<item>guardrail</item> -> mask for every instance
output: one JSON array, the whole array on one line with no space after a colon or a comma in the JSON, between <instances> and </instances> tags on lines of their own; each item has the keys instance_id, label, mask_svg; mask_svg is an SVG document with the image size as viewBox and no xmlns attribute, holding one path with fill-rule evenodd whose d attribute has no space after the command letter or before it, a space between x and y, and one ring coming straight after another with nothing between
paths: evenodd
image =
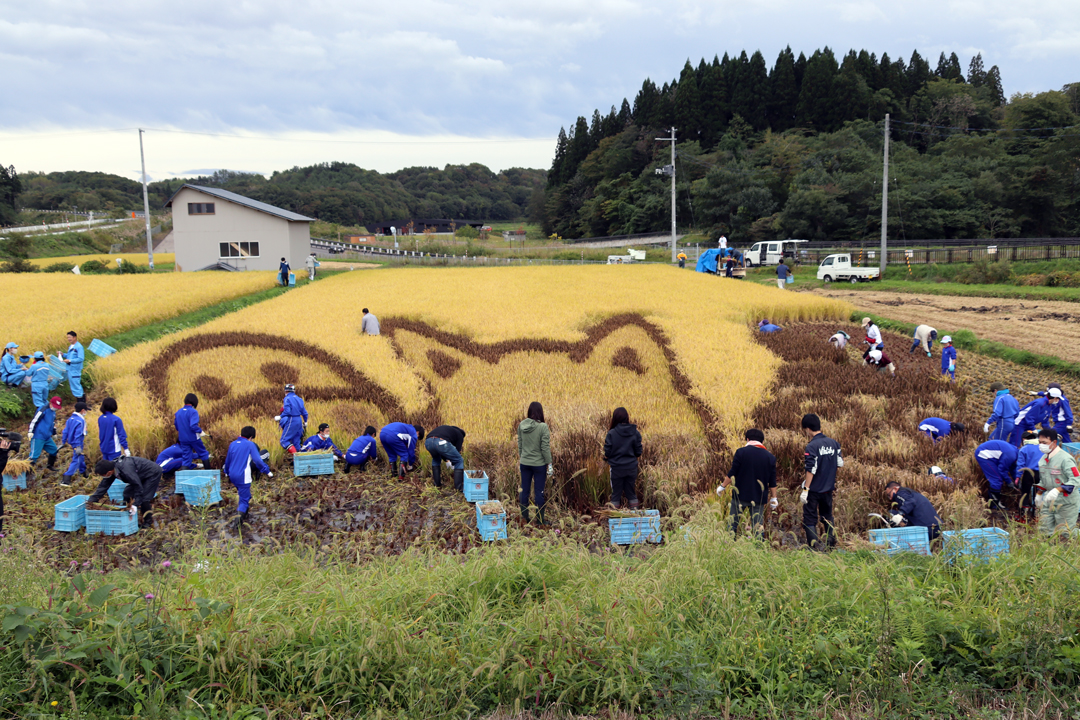
<instances>
[{"instance_id":1,"label":"guardrail","mask_svg":"<svg viewBox=\"0 0 1080 720\"><path fill-rule=\"evenodd\" d=\"M54 229L70 229L73 227L88 227L99 224L117 222L116 220L109 218L103 218L99 219L74 221L65 223L47 224L14 227L0 228L0 234L18 233L47 232Z\"/></svg>"},{"instance_id":2,"label":"guardrail","mask_svg":"<svg viewBox=\"0 0 1080 720\"><path fill-rule=\"evenodd\" d=\"M375 259L382 261L400 262L404 264L490 266L529 265L545 264L558 265L606 264L607 261L492 257L488 256L438 254L391 248L373 247L358 247L353 244L311 241L312 248L322 250L339 250L322 259L345 261L352 260L361 261Z\"/></svg>"}]
</instances>

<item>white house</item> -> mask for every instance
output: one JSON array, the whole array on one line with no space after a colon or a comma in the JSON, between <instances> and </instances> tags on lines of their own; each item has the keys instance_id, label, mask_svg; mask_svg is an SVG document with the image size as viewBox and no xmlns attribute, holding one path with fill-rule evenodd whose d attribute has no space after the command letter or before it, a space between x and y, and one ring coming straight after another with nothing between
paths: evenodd
<instances>
[{"instance_id":1,"label":"white house","mask_svg":"<svg viewBox=\"0 0 1080 720\"><path fill-rule=\"evenodd\" d=\"M282 257L287 258L294 269L302 269L304 260L311 253L309 226L313 219L221 189L185 184L165 204L172 209L176 269L187 271L213 269L242 270L277 270Z\"/></svg>"}]
</instances>

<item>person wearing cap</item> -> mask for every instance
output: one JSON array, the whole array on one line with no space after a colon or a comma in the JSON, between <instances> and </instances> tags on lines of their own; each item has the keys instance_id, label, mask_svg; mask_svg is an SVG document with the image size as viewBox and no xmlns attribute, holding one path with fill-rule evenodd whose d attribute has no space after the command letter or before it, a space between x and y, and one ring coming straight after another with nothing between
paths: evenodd
<instances>
[{"instance_id":1,"label":"person wearing cap","mask_svg":"<svg viewBox=\"0 0 1080 720\"><path fill-rule=\"evenodd\" d=\"M829 338L828 342L838 349L843 350L845 349L850 337L845 331L838 331Z\"/></svg>"},{"instance_id":2,"label":"person wearing cap","mask_svg":"<svg viewBox=\"0 0 1080 720\"><path fill-rule=\"evenodd\" d=\"M103 477L98 486L87 500L87 506L100 501L107 493L114 481L118 480L126 484L123 493L123 499L131 514L139 517L139 527L143 529L153 528L152 504L158 490L162 474L162 468L156 463L146 458L128 456L118 457L115 461L100 459L95 465L95 473Z\"/></svg>"},{"instance_id":3,"label":"person wearing cap","mask_svg":"<svg viewBox=\"0 0 1080 720\"><path fill-rule=\"evenodd\" d=\"M893 481L886 484L886 494L890 502L890 520L895 527L905 526L912 527L927 527L930 541L939 537L941 520L930 502L925 496L918 492L902 486L897 482Z\"/></svg>"},{"instance_id":4,"label":"person wearing cap","mask_svg":"<svg viewBox=\"0 0 1080 720\"><path fill-rule=\"evenodd\" d=\"M1050 407L1044 393L1038 393L1038 397L1028 403L1018 411L1009 441L1012 445L1021 446L1024 433L1035 430L1037 426L1051 427Z\"/></svg>"},{"instance_id":5,"label":"person wearing cap","mask_svg":"<svg viewBox=\"0 0 1080 720\"><path fill-rule=\"evenodd\" d=\"M1026 518L1033 518L1035 513L1034 498L1035 487L1039 484L1039 462L1042 456L1039 446L1038 434L1034 431L1028 431L1023 434L1023 445L1019 448L1016 469L1017 476L1014 481L1021 493L1021 503L1020 508L1022 515Z\"/></svg>"},{"instance_id":6,"label":"person wearing cap","mask_svg":"<svg viewBox=\"0 0 1080 720\"><path fill-rule=\"evenodd\" d=\"M210 455L201 438L210 436L200 428L200 418L197 408L199 401L198 397L193 393L188 393L184 398L185 405L174 414L174 425L178 433L178 443L185 452L183 460L185 469L197 469L196 459L202 462L204 466L209 463Z\"/></svg>"},{"instance_id":7,"label":"person wearing cap","mask_svg":"<svg viewBox=\"0 0 1080 720\"><path fill-rule=\"evenodd\" d=\"M941 467L935 465L928 469L928 474L937 480L955 484L955 480L947 475Z\"/></svg>"},{"instance_id":8,"label":"person wearing cap","mask_svg":"<svg viewBox=\"0 0 1080 720\"><path fill-rule=\"evenodd\" d=\"M865 338L864 342L868 345L871 350L876 349L883 350L883 338L880 330L869 316L862 319L862 325L865 334Z\"/></svg>"},{"instance_id":9,"label":"person wearing cap","mask_svg":"<svg viewBox=\"0 0 1080 720\"><path fill-rule=\"evenodd\" d=\"M928 325L923 324L917 326L914 331L913 338L913 342L909 354L913 353L915 349L921 346L927 357L931 357L931 351L933 342L937 337L937 330Z\"/></svg>"},{"instance_id":10,"label":"person wearing cap","mask_svg":"<svg viewBox=\"0 0 1080 720\"><path fill-rule=\"evenodd\" d=\"M1041 457L1039 464L1039 480L1035 502L1039 512L1039 531L1048 536L1064 530L1071 536L1075 531L1080 505L1080 472L1072 455L1060 447L1060 437L1054 429L1044 429L1039 432L1038 438Z\"/></svg>"},{"instance_id":11,"label":"person wearing cap","mask_svg":"<svg viewBox=\"0 0 1080 720\"><path fill-rule=\"evenodd\" d=\"M58 384L51 374L49 366L42 351L36 351L33 356L33 362L29 369L32 400L36 409L40 409L48 405L48 395Z\"/></svg>"},{"instance_id":12,"label":"person wearing cap","mask_svg":"<svg viewBox=\"0 0 1080 720\"><path fill-rule=\"evenodd\" d=\"M880 370L888 370L893 377L896 373L895 366L887 354L882 349L870 349L864 356L864 365L874 366Z\"/></svg>"},{"instance_id":13,"label":"person wearing cap","mask_svg":"<svg viewBox=\"0 0 1080 720\"><path fill-rule=\"evenodd\" d=\"M453 469L454 490L464 491L464 462L461 454L466 431L456 426L440 425L427 434L425 441L425 448L431 456L433 484L437 487L441 487L441 465L443 461L449 462Z\"/></svg>"},{"instance_id":14,"label":"person wearing cap","mask_svg":"<svg viewBox=\"0 0 1080 720\"><path fill-rule=\"evenodd\" d=\"M59 359L68 365L67 374L69 389L75 399L85 402L85 393L81 383L81 379L85 357L85 349L78 339L77 333L72 329L66 336L69 346L67 351L58 355Z\"/></svg>"},{"instance_id":15,"label":"person wearing cap","mask_svg":"<svg viewBox=\"0 0 1080 720\"><path fill-rule=\"evenodd\" d=\"M772 323L768 319L759 321L758 326L759 331L765 333L774 333L782 330L782 327Z\"/></svg>"},{"instance_id":16,"label":"person wearing cap","mask_svg":"<svg viewBox=\"0 0 1080 720\"><path fill-rule=\"evenodd\" d=\"M953 382L955 379L955 372L957 357L957 352L955 348L952 344L951 336L946 335L942 339L942 343L943 347L941 361L941 374L944 375L948 374Z\"/></svg>"},{"instance_id":17,"label":"person wearing cap","mask_svg":"<svg viewBox=\"0 0 1080 720\"><path fill-rule=\"evenodd\" d=\"M1005 484L1011 484L1016 476L1016 470L1018 455L1017 448L1004 440L990 440L981 444L976 448L975 457L989 485L989 493L991 504L991 509L1001 509L1000 493Z\"/></svg>"},{"instance_id":18,"label":"person wearing cap","mask_svg":"<svg viewBox=\"0 0 1080 720\"><path fill-rule=\"evenodd\" d=\"M310 437L304 442L301 448L301 452L322 451L330 450L338 460L344 460L344 454L335 444L330 436L330 426L326 423L321 423L318 428L318 433Z\"/></svg>"},{"instance_id":19,"label":"person wearing cap","mask_svg":"<svg viewBox=\"0 0 1080 720\"><path fill-rule=\"evenodd\" d=\"M685 268L685 264L687 256L681 249L677 256L678 266L680 269Z\"/></svg>"},{"instance_id":20,"label":"person wearing cap","mask_svg":"<svg viewBox=\"0 0 1080 720\"><path fill-rule=\"evenodd\" d=\"M962 432L966 429L964 423L952 422L936 417L930 417L921 421L918 426L918 430L926 433L934 443L954 432Z\"/></svg>"},{"instance_id":21,"label":"person wearing cap","mask_svg":"<svg viewBox=\"0 0 1080 720\"><path fill-rule=\"evenodd\" d=\"M1064 395L1060 384L1052 383L1048 385L1047 393L1048 419L1054 429L1058 434L1062 443L1071 442L1071 434L1073 422L1073 415L1070 403Z\"/></svg>"},{"instance_id":22,"label":"person wearing cap","mask_svg":"<svg viewBox=\"0 0 1080 720\"><path fill-rule=\"evenodd\" d=\"M308 414L303 399L298 396L295 391L295 384L285 384L285 395L282 409L279 415L274 418L279 424L281 428L280 446L291 454L295 454L302 441L304 428L308 419Z\"/></svg>"},{"instance_id":23,"label":"person wearing cap","mask_svg":"<svg viewBox=\"0 0 1080 720\"><path fill-rule=\"evenodd\" d=\"M17 387L30 384L30 377L27 368L19 362L15 352L19 346L13 342L8 342L5 347L2 359L0 359L0 379L6 386L13 387Z\"/></svg>"},{"instance_id":24,"label":"person wearing cap","mask_svg":"<svg viewBox=\"0 0 1080 720\"><path fill-rule=\"evenodd\" d=\"M131 457L123 422L119 416L115 415L118 409L118 404L114 398L108 397L102 401L100 408L101 414L98 419L99 450L105 460L113 461L122 456Z\"/></svg>"},{"instance_id":25,"label":"person wearing cap","mask_svg":"<svg viewBox=\"0 0 1080 720\"><path fill-rule=\"evenodd\" d=\"M1019 412L1019 404L1002 382L996 382L990 385L990 390L995 393L992 414L983 426L984 433L990 434L990 439L1010 440L1016 423L1016 417ZM991 426L995 427L991 433Z\"/></svg>"},{"instance_id":26,"label":"person wearing cap","mask_svg":"<svg viewBox=\"0 0 1080 720\"><path fill-rule=\"evenodd\" d=\"M251 485L254 473L266 473L268 477L273 478L271 470L262 457L260 449L254 442L256 432L254 427L248 425L241 430L240 436L230 443L224 463L225 474L238 491L237 523L247 522L251 496Z\"/></svg>"},{"instance_id":27,"label":"person wearing cap","mask_svg":"<svg viewBox=\"0 0 1080 720\"><path fill-rule=\"evenodd\" d=\"M62 403L60 397L52 397L45 406L38 408L30 423L28 433L31 438L30 454L29 461L35 466L43 451L48 455L47 472L54 470L57 457L58 449L53 437L56 433L55 425L56 411L60 409Z\"/></svg>"},{"instance_id":28,"label":"person wearing cap","mask_svg":"<svg viewBox=\"0 0 1080 720\"><path fill-rule=\"evenodd\" d=\"M162 470L164 475L170 475L184 468L185 448L178 444L175 444L168 447L159 454L155 461Z\"/></svg>"},{"instance_id":29,"label":"person wearing cap","mask_svg":"<svg viewBox=\"0 0 1080 720\"><path fill-rule=\"evenodd\" d=\"M353 467L358 467L362 472L365 468L367 462L376 460L378 455L376 436L376 428L367 425L363 434L353 441L345 453L345 472L350 473Z\"/></svg>"},{"instance_id":30,"label":"person wearing cap","mask_svg":"<svg viewBox=\"0 0 1080 720\"><path fill-rule=\"evenodd\" d=\"M84 449L86 429L85 413L89 406L83 401L79 401L75 404L73 413L66 422L61 437L61 446L71 446L73 453L73 457L60 482L61 486L70 486L75 475L80 473L84 478L88 477L88 473Z\"/></svg>"}]
</instances>

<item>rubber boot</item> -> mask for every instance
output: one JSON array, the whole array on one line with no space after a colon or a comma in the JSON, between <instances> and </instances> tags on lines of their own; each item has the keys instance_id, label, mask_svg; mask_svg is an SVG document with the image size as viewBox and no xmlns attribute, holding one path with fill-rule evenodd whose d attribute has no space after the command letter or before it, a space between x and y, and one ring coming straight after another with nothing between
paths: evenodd
<instances>
[{"instance_id":1,"label":"rubber boot","mask_svg":"<svg viewBox=\"0 0 1080 720\"><path fill-rule=\"evenodd\" d=\"M521 507L521 516L524 523L530 523L530 512L528 507Z\"/></svg>"},{"instance_id":2,"label":"rubber boot","mask_svg":"<svg viewBox=\"0 0 1080 720\"><path fill-rule=\"evenodd\" d=\"M60 485L63 487L68 487L72 485L73 475L63 475L61 479Z\"/></svg>"},{"instance_id":3,"label":"rubber boot","mask_svg":"<svg viewBox=\"0 0 1080 720\"><path fill-rule=\"evenodd\" d=\"M635 497L629 501L629 509L634 510L640 507L640 501Z\"/></svg>"},{"instance_id":4,"label":"rubber boot","mask_svg":"<svg viewBox=\"0 0 1080 720\"><path fill-rule=\"evenodd\" d=\"M537 514L538 524L541 526L549 526L550 524L545 517L545 507L541 507L537 509Z\"/></svg>"},{"instance_id":5,"label":"rubber boot","mask_svg":"<svg viewBox=\"0 0 1080 720\"><path fill-rule=\"evenodd\" d=\"M57 460L57 454L49 454L48 457L48 461L46 469L47 473L55 470L55 464Z\"/></svg>"},{"instance_id":6,"label":"rubber boot","mask_svg":"<svg viewBox=\"0 0 1080 720\"><path fill-rule=\"evenodd\" d=\"M290 445L286 450L289 454L294 455L298 452L294 445Z\"/></svg>"},{"instance_id":7,"label":"rubber boot","mask_svg":"<svg viewBox=\"0 0 1080 720\"><path fill-rule=\"evenodd\" d=\"M398 477L398 462L395 460L390 463L391 471L390 473L391 477Z\"/></svg>"},{"instance_id":8,"label":"rubber boot","mask_svg":"<svg viewBox=\"0 0 1080 720\"><path fill-rule=\"evenodd\" d=\"M143 503L140 507L140 514L139 525L140 529L153 529L153 522L152 503Z\"/></svg>"},{"instance_id":9,"label":"rubber boot","mask_svg":"<svg viewBox=\"0 0 1080 720\"><path fill-rule=\"evenodd\" d=\"M432 466L432 473L433 483L435 487L442 487L441 474L441 464L436 464Z\"/></svg>"},{"instance_id":10,"label":"rubber boot","mask_svg":"<svg viewBox=\"0 0 1080 720\"><path fill-rule=\"evenodd\" d=\"M459 491L464 492L464 469L455 469L453 474L454 480L454 488Z\"/></svg>"}]
</instances>

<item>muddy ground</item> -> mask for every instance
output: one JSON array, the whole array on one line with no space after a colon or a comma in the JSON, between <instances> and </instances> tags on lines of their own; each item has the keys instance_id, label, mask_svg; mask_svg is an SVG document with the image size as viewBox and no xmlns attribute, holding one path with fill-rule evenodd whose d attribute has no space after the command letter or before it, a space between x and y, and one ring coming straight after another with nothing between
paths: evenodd
<instances>
[{"instance_id":1,"label":"muddy ground","mask_svg":"<svg viewBox=\"0 0 1080 720\"><path fill-rule=\"evenodd\" d=\"M1080 306L1071 302L926 295L831 288L811 290L816 294L848 301L860 309L893 320L914 324L928 324L946 332L960 328L972 330L979 338L1000 342L1016 348L1053 356L1072 362L1080 362Z\"/></svg>"}]
</instances>

